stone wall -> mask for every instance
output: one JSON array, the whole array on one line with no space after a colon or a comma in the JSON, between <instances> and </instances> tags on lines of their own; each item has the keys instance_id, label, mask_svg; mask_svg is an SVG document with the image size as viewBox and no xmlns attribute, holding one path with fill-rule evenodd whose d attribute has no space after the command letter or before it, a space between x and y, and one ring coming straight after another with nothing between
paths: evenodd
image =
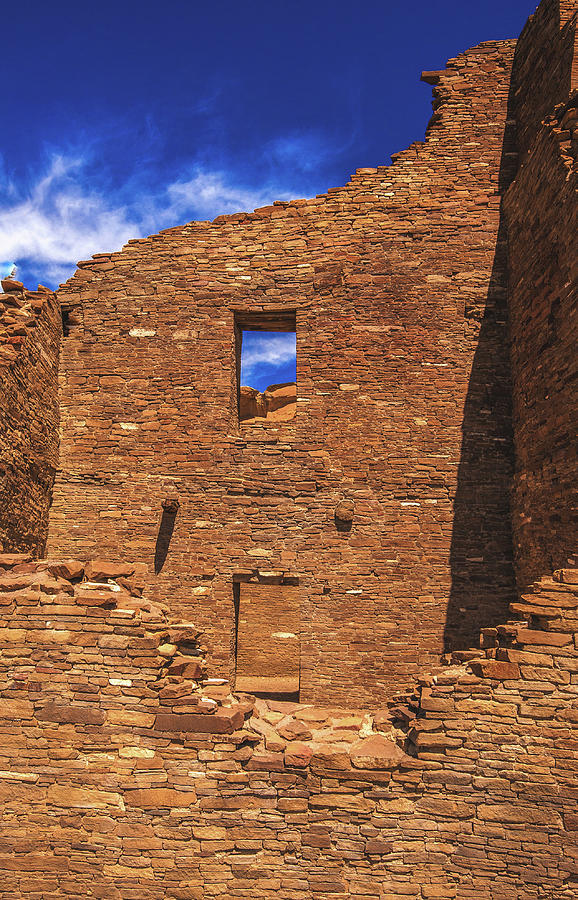
<instances>
[{"instance_id":1,"label":"stone wall","mask_svg":"<svg viewBox=\"0 0 578 900\"><path fill-rule=\"evenodd\" d=\"M57 462L58 442L57 376L60 333L60 312L55 296L46 289L27 291L20 282L6 279L2 283L3 291L0 295L0 544L7 550L31 550L41 555L45 547L48 529L48 514Z\"/></svg>"},{"instance_id":2,"label":"stone wall","mask_svg":"<svg viewBox=\"0 0 578 900\"><path fill-rule=\"evenodd\" d=\"M215 673L234 673L235 585L252 578L299 584L301 599L301 698L347 702L378 702L384 693L412 682L419 670L436 664L444 650L473 644L482 626L502 621L514 593L508 492L513 470L506 304L505 236L500 229L500 192L512 175L511 128L506 129L509 76L515 41L485 43L449 61L447 70L423 76L434 86L434 113L425 141L395 156L393 165L359 170L348 184L320 196L176 228L84 263L58 294L73 323L62 350L61 458L50 525L50 552L135 557L148 562L151 596L169 598L173 615L194 620L207 634ZM243 425L238 422L235 317L297 315L297 413L289 422ZM170 522L160 508L165 498L178 498L181 507ZM343 528L336 513L343 502L354 510Z\"/></svg>"},{"instance_id":3,"label":"stone wall","mask_svg":"<svg viewBox=\"0 0 578 900\"><path fill-rule=\"evenodd\" d=\"M530 90L507 92L514 43L481 45L425 79L435 85L434 115L426 141L395 157L393 166L359 171L348 185L321 197L171 230L85 264L61 293L64 314L63 449L50 543L82 558L33 559L42 549L56 448L55 384L60 316L54 295L5 284L0 352L2 487L2 542L30 553L0 553L0 769L2 898L243 898L390 900L571 900L576 884L578 701L578 568L565 566L576 547L576 203L577 97L558 93L573 65L572 3L545 0L517 46L514 86L522 84L555 40L566 63L543 68L534 106L561 101L542 127L531 126ZM235 316L255 315L296 312L298 351L297 414L291 421L241 425L237 413ZM291 701L232 692L228 679L239 639L246 683L255 685L251 654L263 648L267 666L282 658L284 679L293 692L300 659L300 696ZM516 466L512 509L520 596L513 599L509 511L512 455L506 302L508 244ZM519 109L521 168L499 207L515 168L512 115ZM88 560L99 546L122 561ZM284 628L270 635L273 608ZM445 646L449 666L436 665Z\"/></svg>"},{"instance_id":4,"label":"stone wall","mask_svg":"<svg viewBox=\"0 0 578 900\"><path fill-rule=\"evenodd\" d=\"M513 513L518 578L522 588L544 572L550 572L563 565L578 552L578 493L576 475L578 468L578 233L577 170L578 148L578 91L568 102L560 105L539 133L506 197L510 250L510 306L514 392L514 422L516 453Z\"/></svg>"},{"instance_id":5,"label":"stone wall","mask_svg":"<svg viewBox=\"0 0 578 900\"><path fill-rule=\"evenodd\" d=\"M578 86L578 65L575 0L543 0L534 15L530 17L518 40L512 76L511 97L511 106L517 121L517 138L521 161L528 152L544 118L550 114L556 104L566 101L571 90Z\"/></svg>"},{"instance_id":6,"label":"stone wall","mask_svg":"<svg viewBox=\"0 0 578 900\"><path fill-rule=\"evenodd\" d=\"M276 897L286 900L332 897L433 900L570 900L575 866L576 805L578 570L564 571L537 584L512 611L518 618L483 633L486 649L432 677L422 676L418 692L373 713L230 696L228 685L205 676L201 636L193 625L168 625L166 610L142 597L142 573L129 564L116 566L96 560L86 566L70 560L31 562L28 557L0 555L0 686L1 704L0 797L3 805L0 862L5 898L145 898Z\"/></svg>"}]
</instances>

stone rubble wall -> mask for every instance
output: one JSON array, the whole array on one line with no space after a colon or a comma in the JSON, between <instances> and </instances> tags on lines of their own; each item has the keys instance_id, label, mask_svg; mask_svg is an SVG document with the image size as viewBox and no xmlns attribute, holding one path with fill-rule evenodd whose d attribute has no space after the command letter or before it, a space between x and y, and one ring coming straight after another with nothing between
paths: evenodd
<instances>
[{"instance_id":1,"label":"stone rubble wall","mask_svg":"<svg viewBox=\"0 0 578 900\"><path fill-rule=\"evenodd\" d=\"M576 95L558 97L561 75L540 76L550 102L560 102L531 141L519 93L521 167L500 211L501 196L514 171L512 106L507 110L507 73L514 49L510 44L485 44L453 61L445 73L425 73L437 94L427 141L397 156L393 166L359 171L348 185L322 197L172 230L86 264L62 292L67 334L62 385L64 438L52 543L83 558L41 554L56 450L55 381L60 315L54 296L11 285L1 299L0 364L2 465L14 480L2 494L2 540L9 551L0 558L0 899L112 898L116 900L240 898L391 900L574 900L577 880L578 608L573 474L576 470ZM273 583L285 575L303 591L302 701L286 702L230 692L232 578ZM317 340L301 346L297 419L274 430L240 429L234 408L234 310L246 307L248 291L267 313L295 299L298 326ZM506 242L509 246L516 461L513 513L520 596L514 599L508 537L511 452L506 295ZM516 72L550 16L572 68L572 3L545 0L517 49ZM161 501L174 522L165 571L151 577ZM427 674L442 649L445 610L449 665ZM353 527L333 533L341 511ZM126 558L111 564L111 548ZM107 558L92 558L100 543Z\"/></svg>"},{"instance_id":2,"label":"stone rubble wall","mask_svg":"<svg viewBox=\"0 0 578 900\"><path fill-rule=\"evenodd\" d=\"M510 106L517 120L517 142L521 160L523 161L532 144L544 118L550 115L557 104L565 102L573 89L578 88L578 56L577 13L575 0L542 0L534 15L529 18L518 40L512 75Z\"/></svg>"},{"instance_id":3,"label":"stone rubble wall","mask_svg":"<svg viewBox=\"0 0 578 900\"><path fill-rule=\"evenodd\" d=\"M513 129L506 125L510 70L516 42L487 42L449 61L447 70L424 75L434 87L434 114L424 141L395 156L393 165L358 170L348 184L316 197L171 229L83 263L58 296L75 321L62 345L61 458L50 522L49 552L88 558L100 553L148 562L150 596L169 599L174 616L194 620L209 637L212 671L228 678L234 672L234 581L273 574L299 584L301 595L301 698L317 702L380 703L384 693L411 684L419 672L436 665L443 651L474 644L481 627L502 621L515 594L510 528L509 491L513 468L506 299L506 241L500 227L500 192L513 173ZM291 421L243 426L238 423L235 366L235 314L287 315L297 311L297 413ZM163 499L177 496L180 506L162 566L156 565ZM355 507L350 529L336 528L336 509L344 500Z\"/></svg>"},{"instance_id":4,"label":"stone rubble wall","mask_svg":"<svg viewBox=\"0 0 578 900\"><path fill-rule=\"evenodd\" d=\"M0 297L0 546L7 550L31 550L38 554L44 551L48 530L48 515L58 456L58 423L57 380L61 322L59 306L54 294L40 286L38 291L26 291L21 283L10 279L2 281L3 292Z\"/></svg>"},{"instance_id":5,"label":"stone rubble wall","mask_svg":"<svg viewBox=\"0 0 578 900\"><path fill-rule=\"evenodd\" d=\"M546 571L555 571L578 553L578 239L578 90L567 101L559 105L543 126L505 198L509 240L510 280L509 294L516 459L512 508L518 580L522 589Z\"/></svg>"},{"instance_id":6,"label":"stone rubble wall","mask_svg":"<svg viewBox=\"0 0 578 900\"><path fill-rule=\"evenodd\" d=\"M576 753L578 734L578 570L565 570L536 584L513 610L516 620L483 632L484 649L435 676L422 678L417 692L373 713L234 697L222 680L206 677L202 637L192 624L168 625L166 609L142 597L142 567L95 560L86 565L73 560L32 561L29 556L0 555L0 690L2 709L0 764L2 898L145 898L274 897L289 900L310 898L488 900L571 900L576 869Z\"/></svg>"}]
</instances>

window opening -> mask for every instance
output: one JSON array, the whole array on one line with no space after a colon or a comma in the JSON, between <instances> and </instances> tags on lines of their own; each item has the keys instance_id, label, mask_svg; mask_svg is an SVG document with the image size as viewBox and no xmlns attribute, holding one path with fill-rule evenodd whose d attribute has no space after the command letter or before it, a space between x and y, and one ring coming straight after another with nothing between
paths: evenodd
<instances>
[{"instance_id":1,"label":"window opening","mask_svg":"<svg viewBox=\"0 0 578 900\"><path fill-rule=\"evenodd\" d=\"M74 329L82 324L81 312L79 306L67 306L61 305L62 332L63 337L67 337L71 332Z\"/></svg>"},{"instance_id":2,"label":"window opening","mask_svg":"<svg viewBox=\"0 0 578 900\"><path fill-rule=\"evenodd\" d=\"M282 316L238 316L236 321L238 354L238 406L240 423L247 424L288 421L295 416L297 396L296 381L296 344L295 313L290 313Z\"/></svg>"},{"instance_id":3,"label":"window opening","mask_svg":"<svg viewBox=\"0 0 578 900\"><path fill-rule=\"evenodd\" d=\"M62 320L62 331L63 337L67 337L70 333L70 329L71 325L70 320L70 311L62 306L61 310Z\"/></svg>"}]
</instances>

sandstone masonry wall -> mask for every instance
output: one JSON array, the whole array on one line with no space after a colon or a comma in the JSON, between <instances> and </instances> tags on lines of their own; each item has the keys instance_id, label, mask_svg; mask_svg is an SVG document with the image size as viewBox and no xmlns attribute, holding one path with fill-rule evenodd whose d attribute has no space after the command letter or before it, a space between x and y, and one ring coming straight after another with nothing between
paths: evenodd
<instances>
[{"instance_id":1,"label":"sandstone masonry wall","mask_svg":"<svg viewBox=\"0 0 578 900\"><path fill-rule=\"evenodd\" d=\"M500 227L500 192L512 175L512 129L506 125L510 70L515 41L485 43L449 61L447 71L424 75L434 87L434 113L426 140L395 156L394 165L359 170L347 185L317 197L176 228L84 263L58 294L74 321L62 350L61 458L50 525L50 552L136 557L148 563L151 596L169 599L173 615L193 620L208 634L213 672L233 675L235 634L234 583L249 579L282 578L301 590L301 699L354 703L379 702L384 692L411 683L420 669L436 665L444 649L472 646L482 626L502 621L514 593L508 492L513 469L506 303L506 242ZM238 423L235 366L235 314L286 314L295 311L297 324L297 414L290 422L243 426ZM336 528L336 510L344 501L355 508L350 529ZM181 506L169 526L162 516L161 501L175 497Z\"/></svg>"},{"instance_id":2,"label":"sandstone masonry wall","mask_svg":"<svg viewBox=\"0 0 578 900\"><path fill-rule=\"evenodd\" d=\"M513 610L516 620L484 632L485 649L434 677L422 677L418 692L374 713L232 697L226 684L205 678L201 637L194 625L168 625L166 610L142 597L139 567L94 561L86 566L70 560L39 561L0 555L0 691L2 711L0 765L2 898L182 898L310 898L488 900L570 900L576 868L576 751L578 735L578 570L566 570L536 584Z\"/></svg>"},{"instance_id":3,"label":"sandstone masonry wall","mask_svg":"<svg viewBox=\"0 0 578 900\"><path fill-rule=\"evenodd\" d=\"M517 42L516 55L512 73L511 100L510 104L517 120L517 140L521 161L529 151L544 118L550 115L557 104L566 101L571 91L578 86L577 15L575 0L543 0L534 15L530 17Z\"/></svg>"},{"instance_id":4,"label":"sandstone masonry wall","mask_svg":"<svg viewBox=\"0 0 578 900\"><path fill-rule=\"evenodd\" d=\"M530 93L507 94L513 44L491 44L468 51L441 73L424 73L437 95L427 141L397 156L393 166L359 171L348 185L322 197L172 230L86 263L61 293L64 312L63 443L50 544L83 557L40 559L55 456L56 410L54 390L60 317L54 296L11 285L2 302L0 443L7 476L0 497L3 542L31 552L0 554L0 896L3 900L240 898L394 900L572 900L577 884L578 572L576 565L576 171L578 96L565 94L563 68L545 68L534 86L536 112L547 120L530 135ZM291 422L244 426L237 422L234 313L297 311L298 412ZM236 622L246 595L258 600L277 589L291 638L300 606L301 697L290 702L230 690ZM569 73L573 3L544 1L516 50L515 72L533 72L558 34ZM515 461L512 509L520 596L514 597L508 493L513 474L506 295L509 291ZM512 120L518 106L521 167L500 205L515 168ZM98 545L122 562L93 557ZM436 665L444 645L449 651L446 668Z\"/></svg>"},{"instance_id":5,"label":"sandstone masonry wall","mask_svg":"<svg viewBox=\"0 0 578 900\"><path fill-rule=\"evenodd\" d=\"M518 577L522 589L541 574L565 565L578 551L578 308L578 91L568 101L559 106L540 131L504 201L508 220L510 271L510 306L516 459L513 499L513 519Z\"/></svg>"},{"instance_id":6,"label":"sandstone masonry wall","mask_svg":"<svg viewBox=\"0 0 578 900\"><path fill-rule=\"evenodd\" d=\"M57 462L58 438L57 378L60 334L60 312L55 296L45 288L34 292L25 290L20 282L7 279L2 282L4 292L0 296L0 544L7 550L32 550L40 555L45 547L48 530L48 514Z\"/></svg>"}]
</instances>

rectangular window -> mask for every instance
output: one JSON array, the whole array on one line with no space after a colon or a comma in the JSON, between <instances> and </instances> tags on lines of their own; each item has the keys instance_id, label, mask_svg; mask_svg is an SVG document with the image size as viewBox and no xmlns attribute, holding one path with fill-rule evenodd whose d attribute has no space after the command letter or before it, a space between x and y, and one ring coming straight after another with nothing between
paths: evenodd
<instances>
[{"instance_id":1,"label":"rectangular window","mask_svg":"<svg viewBox=\"0 0 578 900\"><path fill-rule=\"evenodd\" d=\"M239 421L245 425L282 422L292 419L296 412L296 334L295 311L285 313L266 314L237 313L235 317L237 360L237 386Z\"/></svg>"},{"instance_id":2,"label":"rectangular window","mask_svg":"<svg viewBox=\"0 0 578 900\"><path fill-rule=\"evenodd\" d=\"M236 650L236 690L254 693L275 694L295 694L299 691L300 671L300 618L299 587L289 585L241 583L239 592Z\"/></svg>"}]
</instances>

